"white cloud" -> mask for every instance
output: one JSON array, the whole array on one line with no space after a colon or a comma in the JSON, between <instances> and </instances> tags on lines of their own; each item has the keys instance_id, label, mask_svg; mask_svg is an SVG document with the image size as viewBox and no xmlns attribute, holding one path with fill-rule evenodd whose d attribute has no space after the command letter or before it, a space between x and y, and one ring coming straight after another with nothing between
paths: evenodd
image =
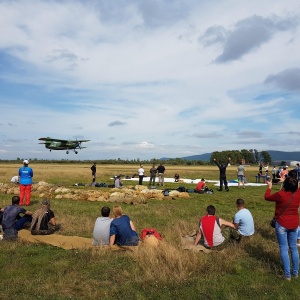
<instances>
[{"instance_id":1,"label":"white cloud","mask_svg":"<svg viewBox=\"0 0 300 300\"><path fill-rule=\"evenodd\" d=\"M297 114L299 93L298 82L300 36L298 23L294 21L299 17L298 1L289 1L289 5L281 1L267 0L262 3L257 0L249 2L217 1L154 0L143 2L135 0L97 1L20 1L0 2L0 26L5 29L0 36L0 64L1 142L0 151L4 151L8 145L14 145L12 151L3 153L2 157L16 158L25 156L65 158L64 151L50 152L38 144L38 138L44 136L68 139L79 137L91 140L77 156L81 159L114 158L129 158L178 157L228 149L238 149L242 147L240 139L251 148L267 148L271 145L278 145L279 150L288 150L289 144L278 144L278 128L272 125L275 119L280 124L282 132L293 132L299 123Z\"/></svg>"}]
</instances>

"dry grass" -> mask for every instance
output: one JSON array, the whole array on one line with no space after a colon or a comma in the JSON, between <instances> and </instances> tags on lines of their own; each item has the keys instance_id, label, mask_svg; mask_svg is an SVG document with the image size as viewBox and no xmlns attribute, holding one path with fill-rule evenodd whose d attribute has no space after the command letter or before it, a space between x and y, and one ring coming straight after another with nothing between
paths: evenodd
<instances>
[{"instance_id":1,"label":"dry grass","mask_svg":"<svg viewBox=\"0 0 300 300\"><path fill-rule=\"evenodd\" d=\"M113 299L176 299L297 299L298 288L296 283L291 282L288 288L276 278L276 274L282 273L278 248L274 232L268 224L269 220L273 213L273 205L262 200L265 187L256 187L242 190L232 188L229 193L217 193L210 195L195 195L191 198L166 201L152 200L146 204L132 205L122 205L124 211L135 223L139 233L145 227L153 227L163 234L163 241L157 248L141 247L137 252L85 251L66 251L45 245L34 245L21 242L9 244L1 244L0 261L2 289L0 293L0 299L14 298L25 299L29 295L36 299ZM255 219L256 231L254 238L239 244L230 244L225 250L209 254L197 253L182 249L180 237L197 228L199 218L203 214L207 205L214 204L220 217L230 220L236 210L234 203L238 197L244 198ZM100 214L100 210L103 205L113 206L113 203L100 203L62 199L52 199L51 203L58 222L62 224L61 234L91 237L95 220ZM67 187L76 182L90 183L91 177L90 165L81 164L71 165L31 163L35 181L45 180L50 183L58 183ZM171 177L178 171L182 177L197 178L218 179L218 169L214 166L196 166L186 167L166 165L167 177ZM133 175L137 170L138 166L97 165L97 181L109 182L114 174ZM8 182L21 166L13 164L0 164L1 182ZM253 183L258 167L250 167L248 171L248 177ZM235 171L236 167L228 167L228 179L235 179L236 175ZM2 206L10 204L11 195L1 195ZM31 210L38 208L40 199L33 199ZM146 170L150 169L150 165L144 166ZM165 187L174 187L173 183Z\"/></svg>"}]
</instances>

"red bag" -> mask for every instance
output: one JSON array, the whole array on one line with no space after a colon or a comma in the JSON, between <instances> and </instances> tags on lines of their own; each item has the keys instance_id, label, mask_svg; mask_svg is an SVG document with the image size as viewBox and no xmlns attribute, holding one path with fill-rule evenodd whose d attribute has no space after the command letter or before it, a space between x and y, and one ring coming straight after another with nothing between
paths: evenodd
<instances>
[{"instance_id":1,"label":"red bag","mask_svg":"<svg viewBox=\"0 0 300 300\"><path fill-rule=\"evenodd\" d=\"M152 228L144 228L141 233L141 239L144 240L147 235L151 235L155 236L158 240L162 240L162 236L160 234L156 229Z\"/></svg>"}]
</instances>

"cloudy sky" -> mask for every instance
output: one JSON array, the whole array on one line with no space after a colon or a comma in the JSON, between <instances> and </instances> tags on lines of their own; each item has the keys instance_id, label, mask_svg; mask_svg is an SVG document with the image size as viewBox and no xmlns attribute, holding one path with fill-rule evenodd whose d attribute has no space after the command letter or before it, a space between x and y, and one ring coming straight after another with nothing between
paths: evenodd
<instances>
[{"instance_id":1,"label":"cloudy sky","mask_svg":"<svg viewBox=\"0 0 300 300\"><path fill-rule=\"evenodd\" d=\"M248 149L294 151L300 151L300 121L299 117L300 97L300 0L254 0L250 1L222 0L59 0L0 0L0 159L32 158L57 159L146 159L166 157L182 157L215 151ZM90 139L86 149L68 154L63 151L50 151L38 143L39 137L49 137L63 139Z\"/></svg>"}]
</instances>

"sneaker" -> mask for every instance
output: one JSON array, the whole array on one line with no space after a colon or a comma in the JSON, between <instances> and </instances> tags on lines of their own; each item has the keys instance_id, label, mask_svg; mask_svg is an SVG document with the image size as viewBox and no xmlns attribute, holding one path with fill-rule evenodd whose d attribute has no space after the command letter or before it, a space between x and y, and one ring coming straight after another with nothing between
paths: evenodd
<instances>
[{"instance_id":1,"label":"sneaker","mask_svg":"<svg viewBox=\"0 0 300 300\"><path fill-rule=\"evenodd\" d=\"M283 275L278 275L276 276L280 279L284 279L288 281L291 281L291 277L286 277Z\"/></svg>"},{"instance_id":2,"label":"sneaker","mask_svg":"<svg viewBox=\"0 0 300 300\"><path fill-rule=\"evenodd\" d=\"M222 191L222 189L218 189L218 191Z\"/></svg>"}]
</instances>

